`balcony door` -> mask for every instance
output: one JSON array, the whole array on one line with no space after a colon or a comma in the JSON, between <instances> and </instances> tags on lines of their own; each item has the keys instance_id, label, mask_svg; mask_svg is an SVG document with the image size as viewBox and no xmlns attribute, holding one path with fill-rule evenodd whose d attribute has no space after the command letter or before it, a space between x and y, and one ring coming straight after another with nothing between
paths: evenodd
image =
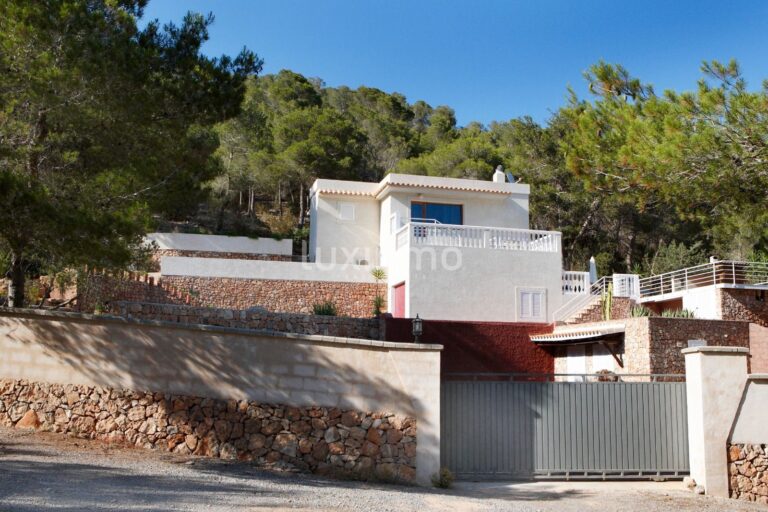
<instances>
[{"instance_id":1,"label":"balcony door","mask_svg":"<svg viewBox=\"0 0 768 512\"><path fill-rule=\"evenodd\" d=\"M456 204L421 202L411 202L411 220L418 222L436 222L442 224L463 225L463 209L462 205Z\"/></svg>"}]
</instances>

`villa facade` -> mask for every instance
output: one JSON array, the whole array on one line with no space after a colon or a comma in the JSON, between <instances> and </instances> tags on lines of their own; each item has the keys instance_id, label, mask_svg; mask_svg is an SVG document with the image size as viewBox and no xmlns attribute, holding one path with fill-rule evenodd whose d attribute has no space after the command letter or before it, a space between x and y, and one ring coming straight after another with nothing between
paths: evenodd
<instances>
[{"instance_id":1,"label":"villa facade","mask_svg":"<svg viewBox=\"0 0 768 512\"><path fill-rule=\"evenodd\" d=\"M389 174L379 184L317 179L311 190L309 261L327 265L369 265L382 267L387 273L387 295L390 311L396 317L421 317L427 319L550 323L553 312L563 304L561 233L529 229L529 185L507 182L504 172L497 171L491 181Z\"/></svg>"}]
</instances>

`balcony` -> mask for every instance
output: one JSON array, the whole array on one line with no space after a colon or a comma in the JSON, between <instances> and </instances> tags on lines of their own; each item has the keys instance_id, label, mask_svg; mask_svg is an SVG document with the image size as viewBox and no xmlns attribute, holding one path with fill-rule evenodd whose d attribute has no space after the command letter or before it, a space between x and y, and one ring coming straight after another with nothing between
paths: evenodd
<instances>
[{"instance_id":1,"label":"balcony","mask_svg":"<svg viewBox=\"0 0 768 512\"><path fill-rule=\"evenodd\" d=\"M768 263L758 262L730 261L715 261L710 263L678 270L641 279L639 283L640 287L640 300L648 299L665 295L678 294L690 289L712 286L717 286L733 288L768 288Z\"/></svg>"},{"instance_id":2,"label":"balcony","mask_svg":"<svg viewBox=\"0 0 768 512\"><path fill-rule=\"evenodd\" d=\"M398 230L396 234L396 249L403 247L409 243L413 246L447 247L534 252L561 253L561 232L533 230L442 224L431 222L418 222L412 221Z\"/></svg>"}]
</instances>

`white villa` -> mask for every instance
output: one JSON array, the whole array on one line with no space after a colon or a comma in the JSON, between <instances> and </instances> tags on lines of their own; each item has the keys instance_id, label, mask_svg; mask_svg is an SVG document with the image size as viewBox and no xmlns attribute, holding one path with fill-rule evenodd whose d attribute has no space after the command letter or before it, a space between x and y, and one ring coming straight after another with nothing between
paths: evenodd
<instances>
[{"instance_id":1,"label":"white villa","mask_svg":"<svg viewBox=\"0 0 768 512\"><path fill-rule=\"evenodd\" d=\"M318 264L379 266L387 270L389 311L396 317L420 317L430 319L519 322L551 322L553 314L563 303L561 233L529 229L529 185L507 182L504 171L496 170L492 181L389 174L379 183L369 183L318 179L311 188L309 260Z\"/></svg>"}]
</instances>

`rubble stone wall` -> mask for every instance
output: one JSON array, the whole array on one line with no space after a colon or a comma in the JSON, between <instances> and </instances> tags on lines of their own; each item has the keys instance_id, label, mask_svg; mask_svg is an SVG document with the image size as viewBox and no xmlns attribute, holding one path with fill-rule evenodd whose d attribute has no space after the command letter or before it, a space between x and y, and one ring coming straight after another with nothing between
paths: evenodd
<instances>
[{"instance_id":1,"label":"rubble stone wall","mask_svg":"<svg viewBox=\"0 0 768 512\"><path fill-rule=\"evenodd\" d=\"M223 308L248 309L254 306L277 312L312 313L314 305L330 301L337 307L337 315L364 318L372 316L374 298L378 295L386 297L386 284L352 282L246 279L186 276L163 276L163 282L178 289L191 291L197 305Z\"/></svg>"},{"instance_id":2,"label":"rubble stone wall","mask_svg":"<svg viewBox=\"0 0 768 512\"><path fill-rule=\"evenodd\" d=\"M739 320L752 322L768 328L768 298L765 291L745 289L737 289L723 288L718 290L720 300L721 318L725 320Z\"/></svg>"},{"instance_id":3,"label":"rubble stone wall","mask_svg":"<svg viewBox=\"0 0 768 512\"><path fill-rule=\"evenodd\" d=\"M111 312L125 318L166 321L184 324L211 325L225 327L264 330L292 333L379 340L384 326L382 320L371 318L357 318L270 312L262 309L240 310L217 308L208 308L182 305L135 302L118 302L112 305Z\"/></svg>"},{"instance_id":4,"label":"rubble stone wall","mask_svg":"<svg viewBox=\"0 0 768 512\"><path fill-rule=\"evenodd\" d=\"M359 318L371 318L373 314L373 302L376 296L386 297L386 284L354 282L274 280L199 277L187 276L164 276L157 281L144 278L139 279L97 274L91 274L78 285L78 310L91 313L97 306L119 301L187 305L202 307L246 310L255 307L274 312L312 314L314 305L330 301L336 306L338 315ZM381 310L386 312L386 302Z\"/></svg>"},{"instance_id":5,"label":"rubble stone wall","mask_svg":"<svg viewBox=\"0 0 768 512\"><path fill-rule=\"evenodd\" d=\"M710 320L674 318L650 317L648 331L649 335L650 373L666 373L681 374L685 373L685 362L681 350L688 347L688 340L702 339L706 341L708 346L744 347L749 348L750 343L749 334L749 323L741 321Z\"/></svg>"},{"instance_id":6,"label":"rubble stone wall","mask_svg":"<svg viewBox=\"0 0 768 512\"><path fill-rule=\"evenodd\" d=\"M363 477L413 482L415 477L416 437L416 422L413 418L384 413L374 413L323 407L294 407L243 400L226 400L100 387L52 384L19 380L0 380L0 425L67 433L82 438L124 443L144 448L210 457L251 461L266 465L283 465L320 473L347 473Z\"/></svg>"},{"instance_id":7,"label":"rubble stone wall","mask_svg":"<svg viewBox=\"0 0 768 512\"><path fill-rule=\"evenodd\" d=\"M728 449L728 455L730 483L730 494L732 498L768 504L768 444L729 444Z\"/></svg>"}]
</instances>

